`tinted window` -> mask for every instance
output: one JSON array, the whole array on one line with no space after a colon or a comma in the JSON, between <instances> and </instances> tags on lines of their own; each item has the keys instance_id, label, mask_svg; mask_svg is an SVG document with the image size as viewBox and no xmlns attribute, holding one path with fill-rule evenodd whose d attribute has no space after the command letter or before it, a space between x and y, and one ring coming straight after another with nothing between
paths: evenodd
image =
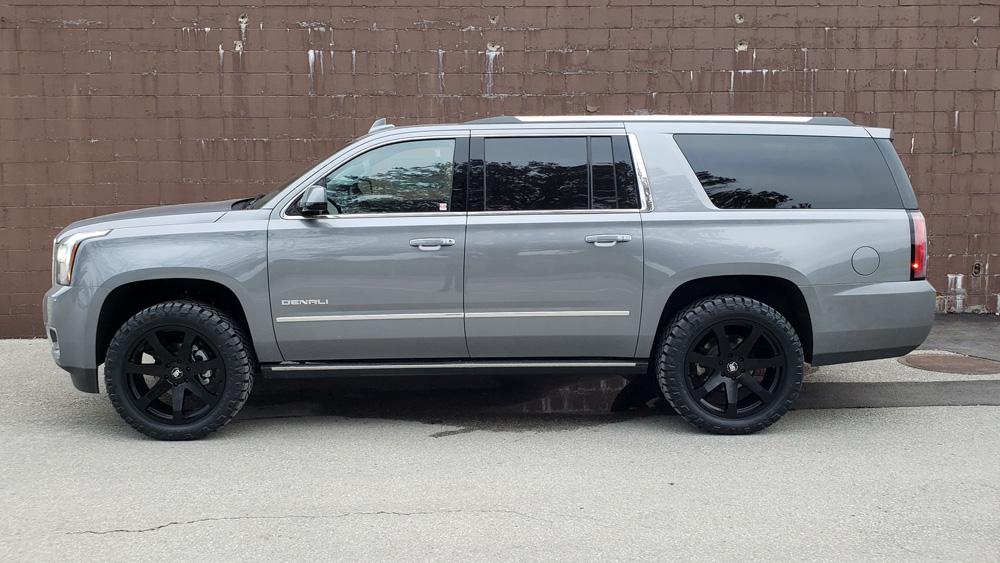
<instances>
[{"instance_id":1,"label":"tinted window","mask_svg":"<svg viewBox=\"0 0 1000 563\"><path fill-rule=\"evenodd\" d=\"M587 137L551 137L547 138L491 138L485 140L485 207L486 211L529 210L589 209Z\"/></svg>"},{"instance_id":2,"label":"tinted window","mask_svg":"<svg viewBox=\"0 0 1000 563\"><path fill-rule=\"evenodd\" d=\"M423 212L449 211L452 188L455 139L404 142L380 147L357 156L339 167L318 182L326 188L331 214Z\"/></svg>"},{"instance_id":3,"label":"tinted window","mask_svg":"<svg viewBox=\"0 0 1000 563\"><path fill-rule=\"evenodd\" d=\"M713 204L723 209L766 209L785 208L852 209L870 208L875 209L902 208L902 202L888 166L873 139L857 138L750 135L711 135L679 134L674 137L692 167Z\"/></svg>"},{"instance_id":4,"label":"tinted window","mask_svg":"<svg viewBox=\"0 0 1000 563\"><path fill-rule=\"evenodd\" d=\"M618 209L636 209L640 208L637 182L630 150L625 136L616 136L612 138L615 163L616 179L618 202Z\"/></svg>"}]
</instances>

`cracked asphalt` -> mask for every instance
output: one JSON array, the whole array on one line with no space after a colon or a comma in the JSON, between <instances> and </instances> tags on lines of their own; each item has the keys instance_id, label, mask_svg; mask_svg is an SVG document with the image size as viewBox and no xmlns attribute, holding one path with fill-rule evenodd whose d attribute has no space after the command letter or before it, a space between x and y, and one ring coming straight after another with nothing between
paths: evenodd
<instances>
[{"instance_id":1,"label":"cracked asphalt","mask_svg":"<svg viewBox=\"0 0 1000 563\"><path fill-rule=\"evenodd\" d=\"M621 413L565 413L556 408L526 409L522 406L568 381L414 380L311 382L259 381L250 403L231 424L202 442L164 443L145 438L123 423L103 395L80 394L50 359L46 341L0 339L0 561L531 561L738 560L745 561L1000 561L1000 375L963 376L922 371L889 360L823 368L809 377L796 409L767 431L742 438L698 433L679 418L650 409Z\"/></svg>"}]
</instances>

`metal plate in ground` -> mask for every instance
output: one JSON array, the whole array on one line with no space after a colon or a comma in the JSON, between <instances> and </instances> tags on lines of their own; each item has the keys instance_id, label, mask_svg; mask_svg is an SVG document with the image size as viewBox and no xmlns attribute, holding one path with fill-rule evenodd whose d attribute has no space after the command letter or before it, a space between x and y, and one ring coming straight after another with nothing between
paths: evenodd
<instances>
[{"instance_id":1,"label":"metal plate in ground","mask_svg":"<svg viewBox=\"0 0 1000 563\"><path fill-rule=\"evenodd\" d=\"M918 369L943 373L974 375L980 375L1000 373L1000 362L967 356L948 354L911 354L897 359L901 364Z\"/></svg>"}]
</instances>

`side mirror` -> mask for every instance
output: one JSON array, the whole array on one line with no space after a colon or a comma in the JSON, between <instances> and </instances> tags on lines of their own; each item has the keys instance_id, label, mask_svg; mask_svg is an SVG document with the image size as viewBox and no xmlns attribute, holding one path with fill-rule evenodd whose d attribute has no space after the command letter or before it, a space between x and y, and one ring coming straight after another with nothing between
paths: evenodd
<instances>
[{"instance_id":1,"label":"side mirror","mask_svg":"<svg viewBox=\"0 0 1000 563\"><path fill-rule=\"evenodd\" d=\"M319 185L315 185L308 188L305 193L300 202L300 208L303 216L327 215L328 209L326 190L324 186Z\"/></svg>"}]
</instances>

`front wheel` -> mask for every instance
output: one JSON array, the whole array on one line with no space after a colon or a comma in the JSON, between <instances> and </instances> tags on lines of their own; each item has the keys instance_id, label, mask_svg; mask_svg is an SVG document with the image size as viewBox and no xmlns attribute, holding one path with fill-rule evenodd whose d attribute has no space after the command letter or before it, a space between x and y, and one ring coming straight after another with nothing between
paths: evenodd
<instances>
[{"instance_id":1,"label":"front wheel","mask_svg":"<svg viewBox=\"0 0 1000 563\"><path fill-rule=\"evenodd\" d=\"M184 440L201 438L228 423L240 410L248 398L256 365L252 347L240 325L223 311L210 305L191 301L171 301L152 306L137 313L122 326L111 341L105 363L105 379L108 395L117 412L135 429L151 437L166 440Z\"/></svg>"},{"instance_id":2,"label":"front wheel","mask_svg":"<svg viewBox=\"0 0 1000 563\"><path fill-rule=\"evenodd\" d=\"M718 295L698 301L676 315L660 339L656 367L660 387L670 404L691 424L714 433L727 434L749 434L763 429L777 421L791 406L801 388L804 369L803 351L798 336L789 322L773 308L757 300L735 295Z\"/></svg>"}]
</instances>

